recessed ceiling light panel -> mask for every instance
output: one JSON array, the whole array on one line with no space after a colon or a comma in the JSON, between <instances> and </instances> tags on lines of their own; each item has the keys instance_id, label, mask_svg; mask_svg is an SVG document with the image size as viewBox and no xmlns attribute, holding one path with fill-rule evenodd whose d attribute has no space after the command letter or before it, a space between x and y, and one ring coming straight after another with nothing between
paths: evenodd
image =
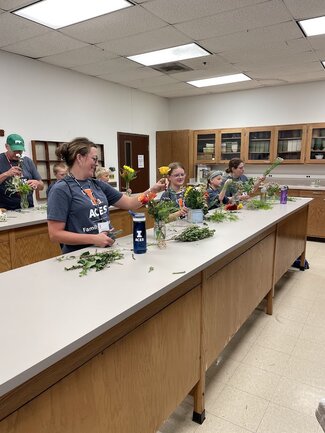
<instances>
[{"instance_id":1,"label":"recessed ceiling light panel","mask_svg":"<svg viewBox=\"0 0 325 433\"><path fill-rule=\"evenodd\" d=\"M196 87L205 87L219 85L232 83L251 80L251 78L250 78L244 74L240 73L236 74L224 76L214 77L206 79L197 80L191 81L186 82Z\"/></svg>"},{"instance_id":2,"label":"recessed ceiling light panel","mask_svg":"<svg viewBox=\"0 0 325 433\"><path fill-rule=\"evenodd\" d=\"M298 21L299 24L306 36L311 36L325 34L325 16L315 18Z\"/></svg>"},{"instance_id":3,"label":"recessed ceiling light panel","mask_svg":"<svg viewBox=\"0 0 325 433\"><path fill-rule=\"evenodd\" d=\"M145 66L149 66L178 61L188 59L210 55L212 54L202 48L198 45L194 43L183 45L142 54L126 57L129 59L141 64Z\"/></svg>"},{"instance_id":4,"label":"recessed ceiling light panel","mask_svg":"<svg viewBox=\"0 0 325 433\"><path fill-rule=\"evenodd\" d=\"M12 12L15 14L38 23L49 27L55 29L61 28L75 23L83 21L121 9L131 6L133 6L133 4L126 0L109 0L105 1L101 0L42 0L31 5Z\"/></svg>"}]
</instances>

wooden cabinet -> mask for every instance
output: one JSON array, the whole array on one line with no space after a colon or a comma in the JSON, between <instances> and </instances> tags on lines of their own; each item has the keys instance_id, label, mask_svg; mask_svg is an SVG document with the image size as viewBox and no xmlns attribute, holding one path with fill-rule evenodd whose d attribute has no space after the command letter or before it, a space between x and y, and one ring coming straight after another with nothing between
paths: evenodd
<instances>
[{"instance_id":1,"label":"wooden cabinet","mask_svg":"<svg viewBox=\"0 0 325 433\"><path fill-rule=\"evenodd\" d=\"M225 129L218 132L217 151L217 158L218 162L227 163L230 159L235 158L243 158L244 152L244 145L245 129Z\"/></svg>"},{"instance_id":2,"label":"wooden cabinet","mask_svg":"<svg viewBox=\"0 0 325 433\"><path fill-rule=\"evenodd\" d=\"M218 161L216 157L217 150L216 148L217 134L217 130L203 130L199 131L193 131L194 141L194 155L196 163L201 164L214 164Z\"/></svg>"},{"instance_id":3,"label":"wooden cabinet","mask_svg":"<svg viewBox=\"0 0 325 433\"><path fill-rule=\"evenodd\" d=\"M46 191L50 183L56 180L53 172L53 168L54 164L61 160L56 156L56 149L61 143L57 141L41 140L31 140L32 148L32 157L38 171L41 176L45 186L42 191L36 191L36 199L41 200L46 199ZM98 159L99 165L104 166L104 145L100 144L97 145L98 151Z\"/></svg>"},{"instance_id":4,"label":"wooden cabinet","mask_svg":"<svg viewBox=\"0 0 325 433\"><path fill-rule=\"evenodd\" d=\"M321 123L319 124L314 124L308 125L307 137L306 156L305 161L311 163L325 163L325 123Z\"/></svg>"},{"instance_id":5,"label":"wooden cabinet","mask_svg":"<svg viewBox=\"0 0 325 433\"><path fill-rule=\"evenodd\" d=\"M283 126L275 127L275 152L274 157L279 156L284 159L283 163L303 163L304 161L307 142L307 129L306 125L289 125Z\"/></svg>"},{"instance_id":6,"label":"wooden cabinet","mask_svg":"<svg viewBox=\"0 0 325 433\"><path fill-rule=\"evenodd\" d=\"M247 163L270 163L275 158L274 145L274 127L258 127L256 128L247 128L245 135L244 151L243 160Z\"/></svg>"},{"instance_id":7,"label":"wooden cabinet","mask_svg":"<svg viewBox=\"0 0 325 433\"><path fill-rule=\"evenodd\" d=\"M307 236L310 237L325 238L325 191L319 190L306 190L302 189L298 190L294 189L295 190L289 190L289 195L291 196L312 198L314 199L309 205L308 219L307 228Z\"/></svg>"},{"instance_id":8,"label":"wooden cabinet","mask_svg":"<svg viewBox=\"0 0 325 433\"><path fill-rule=\"evenodd\" d=\"M183 164L188 178L193 177L194 168L193 149L193 132L189 130L181 130L177 131L157 131L156 136L156 167L166 166L175 161L179 162ZM161 178L157 169L157 179Z\"/></svg>"}]
</instances>

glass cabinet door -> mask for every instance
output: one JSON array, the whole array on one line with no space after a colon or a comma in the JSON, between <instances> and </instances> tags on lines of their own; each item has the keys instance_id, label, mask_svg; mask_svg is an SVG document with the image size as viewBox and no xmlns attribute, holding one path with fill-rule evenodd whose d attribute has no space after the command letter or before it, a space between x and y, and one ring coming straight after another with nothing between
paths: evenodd
<instances>
[{"instance_id":1,"label":"glass cabinet door","mask_svg":"<svg viewBox=\"0 0 325 433\"><path fill-rule=\"evenodd\" d=\"M325 163L325 124L322 125L310 126L309 142L307 158L311 162L316 162Z\"/></svg>"},{"instance_id":2,"label":"glass cabinet door","mask_svg":"<svg viewBox=\"0 0 325 433\"><path fill-rule=\"evenodd\" d=\"M248 130L247 160L250 162L256 162L260 163L265 162L269 162L272 157L271 150L272 152L272 129L268 130Z\"/></svg>"},{"instance_id":3,"label":"glass cabinet door","mask_svg":"<svg viewBox=\"0 0 325 433\"><path fill-rule=\"evenodd\" d=\"M200 132L194 132L194 141L196 145L196 160L201 163L203 162L208 163L215 162L216 158L216 152L215 148L216 140L216 131L204 131Z\"/></svg>"},{"instance_id":4,"label":"glass cabinet door","mask_svg":"<svg viewBox=\"0 0 325 433\"><path fill-rule=\"evenodd\" d=\"M303 162L304 150L304 146L306 142L305 135L305 128L303 125L299 129L298 124L296 129L287 128L283 129L277 128L276 141L276 150L277 156L282 157L285 161L290 162Z\"/></svg>"},{"instance_id":5,"label":"glass cabinet door","mask_svg":"<svg viewBox=\"0 0 325 433\"><path fill-rule=\"evenodd\" d=\"M233 158L241 158L242 144L242 131L221 131L220 136L221 143L220 156L220 161L228 161Z\"/></svg>"}]
</instances>

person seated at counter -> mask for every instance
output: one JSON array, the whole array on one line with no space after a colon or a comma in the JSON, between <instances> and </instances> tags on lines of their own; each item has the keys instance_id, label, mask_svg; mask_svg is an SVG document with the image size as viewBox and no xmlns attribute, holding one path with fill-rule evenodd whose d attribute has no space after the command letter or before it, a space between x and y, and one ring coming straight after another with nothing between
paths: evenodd
<instances>
[{"instance_id":1,"label":"person seated at counter","mask_svg":"<svg viewBox=\"0 0 325 433\"><path fill-rule=\"evenodd\" d=\"M188 214L188 210L185 206L185 201L184 197L185 193L185 188L184 186L186 175L184 166L179 162L173 162L168 165L170 170L167 176L167 186L166 191L164 191L159 200L171 200L179 210L169 215L169 220L172 221L178 218L183 218Z\"/></svg>"},{"instance_id":2,"label":"person seated at counter","mask_svg":"<svg viewBox=\"0 0 325 433\"><path fill-rule=\"evenodd\" d=\"M236 158L232 158L229 162L226 171L227 175L223 181L223 185L229 178L235 182L230 183L226 191L227 196L231 197L235 197L241 200L246 200L250 198L250 194L244 193L238 196L238 185L236 185L236 181L247 182L248 178L244 173L244 163L242 159ZM260 184L265 180L265 176L260 176L254 184L252 193L255 193L258 189Z\"/></svg>"},{"instance_id":3,"label":"person seated at counter","mask_svg":"<svg viewBox=\"0 0 325 433\"><path fill-rule=\"evenodd\" d=\"M28 156L22 156L22 154L25 150L24 140L19 134L11 134L7 136L5 147L6 147L6 152L0 154L0 208L4 208L8 210L13 210L20 209L20 195L17 191L13 193L8 190L8 183L15 177L19 178L30 186L32 190L44 190L44 185L33 161ZM34 207L32 191L28 195L28 199L29 207Z\"/></svg>"},{"instance_id":4,"label":"person seated at counter","mask_svg":"<svg viewBox=\"0 0 325 433\"><path fill-rule=\"evenodd\" d=\"M226 190L221 187L223 180L223 172L220 170L213 170L209 175L207 183L208 203L208 209L212 209L220 207L221 203L225 204L229 203L230 199L226 195Z\"/></svg>"},{"instance_id":5,"label":"person seated at counter","mask_svg":"<svg viewBox=\"0 0 325 433\"><path fill-rule=\"evenodd\" d=\"M86 137L76 138L70 142L61 144L56 151L57 156L67 164L69 172L65 178L55 183L48 198L47 218L48 222L48 229L50 240L62 244L62 253L68 253L88 246L107 247L113 245L114 240L110 223L109 206L113 205L118 208L128 210L140 208L141 204L138 200L138 194L131 197L116 190L108 184L93 179L93 175L98 164L97 146ZM142 194L157 193L165 189L165 179L162 179Z\"/></svg>"},{"instance_id":6,"label":"person seated at counter","mask_svg":"<svg viewBox=\"0 0 325 433\"><path fill-rule=\"evenodd\" d=\"M54 184L59 180L63 179L67 174L68 168L64 162L58 162L53 165L53 173L56 179L56 181L52 182L49 186L46 192L47 197L49 193Z\"/></svg>"},{"instance_id":7,"label":"person seated at counter","mask_svg":"<svg viewBox=\"0 0 325 433\"><path fill-rule=\"evenodd\" d=\"M97 180L101 180L102 182L109 183L109 170L104 167L98 167L95 172L95 177Z\"/></svg>"}]
</instances>

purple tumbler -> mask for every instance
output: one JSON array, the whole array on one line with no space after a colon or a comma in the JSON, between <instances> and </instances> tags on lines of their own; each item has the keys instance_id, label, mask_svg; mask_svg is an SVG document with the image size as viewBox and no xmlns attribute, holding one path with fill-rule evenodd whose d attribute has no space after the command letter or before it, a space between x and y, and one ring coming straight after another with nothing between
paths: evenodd
<instances>
[{"instance_id":1,"label":"purple tumbler","mask_svg":"<svg viewBox=\"0 0 325 433\"><path fill-rule=\"evenodd\" d=\"M280 204L287 204L288 191L288 187L286 186L281 186L280 193Z\"/></svg>"}]
</instances>

